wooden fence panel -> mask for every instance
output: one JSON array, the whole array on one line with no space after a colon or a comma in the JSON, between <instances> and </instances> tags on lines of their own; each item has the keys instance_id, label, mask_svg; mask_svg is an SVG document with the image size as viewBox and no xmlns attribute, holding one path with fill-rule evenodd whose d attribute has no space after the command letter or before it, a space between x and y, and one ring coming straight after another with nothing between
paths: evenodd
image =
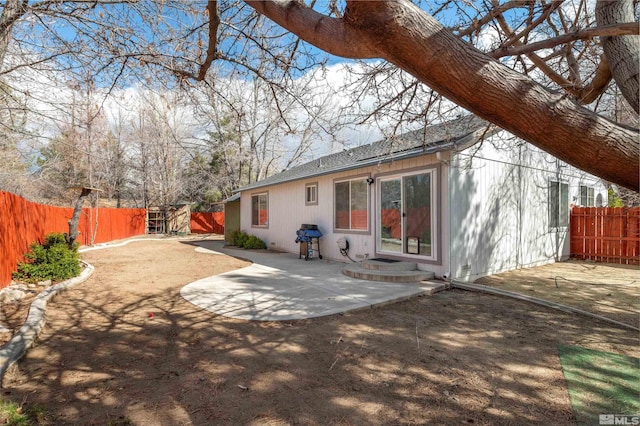
<instances>
[{"instance_id":1,"label":"wooden fence panel","mask_svg":"<svg viewBox=\"0 0 640 426\"><path fill-rule=\"evenodd\" d=\"M576 258L604 262L627 264L640 264L640 208L617 208L573 207L571 211L570 232L570 243L571 257Z\"/></svg>"},{"instance_id":2,"label":"wooden fence panel","mask_svg":"<svg viewBox=\"0 0 640 426\"><path fill-rule=\"evenodd\" d=\"M200 234L205 233L224 234L224 212L192 212L190 223L192 233Z\"/></svg>"},{"instance_id":3,"label":"wooden fence panel","mask_svg":"<svg viewBox=\"0 0 640 426\"><path fill-rule=\"evenodd\" d=\"M50 206L31 202L14 194L0 191L0 288L4 287L10 283L12 272L16 270L17 263L23 260L23 256L34 241L43 241L46 234L53 232L68 233L68 222L74 213L72 208ZM146 210L140 209L84 208L80 219L78 243L85 245L90 243L95 232L95 243L101 243L145 234L145 226Z\"/></svg>"}]
</instances>

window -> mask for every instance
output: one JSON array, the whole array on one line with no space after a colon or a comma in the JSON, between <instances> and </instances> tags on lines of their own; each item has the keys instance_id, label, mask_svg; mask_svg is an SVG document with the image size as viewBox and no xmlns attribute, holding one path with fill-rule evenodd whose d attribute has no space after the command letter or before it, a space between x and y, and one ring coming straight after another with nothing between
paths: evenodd
<instances>
[{"instance_id":1,"label":"window","mask_svg":"<svg viewBox=\"0 0 640 426\"><path fill-rule=\"evenodd\" d=\"M585 186L580 186L580 205L583 206L588 207L592 207L595 205L594 202L594 188Z\"/></svg>"},{"instance_id":2,"label":"window","mask_svg":"<svg viewBox=\"0 0 640 426\"><path fill-rule=\"evenodd\" d=\"M252 213L252 226L261 227L268 227L268 193L262 193L258 194L252 195L251 205Z\"/></svg>"},{"instance_id":3,"label":"window","mask_svg":"<svg viewBox=\"0 0 640 426\"><path fill-rule=\"evenodd\" d=\"M596 207L603 207L603 197L601 193L598 193L596 197Z\"/></svg>"},{"instance_id":4,"label":"window","mask_svg":"<svg viewBox=\"0 0 640 426\"><path fill-rule=\"evenodd\" d=\"M345 230L368 231L368 208L369 204L368 197L368 185L365 177L359 179L337 182L334 185L334 227L338 230Z\"/></svg>"},{"instance_id":5,"label":"window","mask_svg":"<svg viewBox=\"0 0 640 426\"><path fill-rule=\"evenodd\" d=\"M318 203L318 184L316 183L312 183L310 184L306 184L305 187L305 205L317 205Z\"/></svg>"},{"instance_id":6,"label":"window","mask_svg":"<svg viewBox=\"0 0 640 426\"><path fill-rule=\"evenodd\" d=\"M549 181L549 225L551 228L566 227L568 226L569 211L568 206L568 184L566 183L554 181Z\"/></svg>"}]
</instances>

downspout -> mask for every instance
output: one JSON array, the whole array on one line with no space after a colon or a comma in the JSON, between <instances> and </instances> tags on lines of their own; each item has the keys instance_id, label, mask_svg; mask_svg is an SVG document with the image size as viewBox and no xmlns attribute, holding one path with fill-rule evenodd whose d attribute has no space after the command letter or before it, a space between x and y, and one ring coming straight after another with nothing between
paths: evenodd
<instances>
[{"instance_id":1,"label":"downspout","mask_svg":"<svg viewBox=\"0 0 640 426\"><path fill-rule=\"evenodd\" d=\"M448 282L450 282L452 273L452 248L453 244L452 231L452 187L454 164L456 164L458 160L456 151L452 150L451 153L449 164L447 164L447 198L448 220L448 263L447 270L443 275L443 279Z\"/></svg>"}]
</instances>

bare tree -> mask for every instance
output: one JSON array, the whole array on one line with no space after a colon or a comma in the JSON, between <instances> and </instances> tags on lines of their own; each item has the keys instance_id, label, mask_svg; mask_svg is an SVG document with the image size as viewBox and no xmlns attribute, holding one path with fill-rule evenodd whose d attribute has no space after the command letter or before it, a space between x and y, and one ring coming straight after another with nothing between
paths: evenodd
<instances>
[{"instance_id":1,"label":"bare tree","mask_svg":"<svg viewBox=\"0 0 640 426\"><path fill-rule=\"evenodd\" d=\"M530 0L469 2L460 0L437 0L429 2L401 0L323 2L296 0L197 1L183 0L22 1L12 0L5 2L0 19L0 51L3 59L0 73L7 75L26 69L88 73L107 90L137 77L154 86L171 74L183 85L204 81L212 70L232 69L239 76L255 75L272 87L286 88L294 77L327 60L301 39L327 52L347 58L382 59L407 72L444 97L578 167L628 188L639 188L639 158L638 130L610 120L584 106L598 103L612 83L611 77L636 109L638 92L631 83L637 80L633 56L638 49L638 25L627 10L634 0L615 0L625 12L596 14L592 2L585 0L541 1ZM404 100L427 106L433 101L433 96L407 81ZM600 40L630 40L631 50L601 47ZM599 1L598 10L609 2Z\"/></svg>"},{"instance_id":2,"label":"bare tree","mask_svg":"<svg viewBox=\"0 0 640 426\"><path fill-rule=\"evenodd\" d=\"M184 126L185 120L184 111L180 108L181 98L176 92L160 94L138 92L139 101L134 108L134 117L131 122L130 147L131 162L134 173L133 179L137 184L139 194L138 199L142 199L144 207L155 206L168 206L176 203L181 200L185 190L185 186L182 178L182 171L188 160L187 150L184 145L190 137L189 130Z\"/></svg>"},{"instance_id":3,"label":"bare tree","mask_svg":"<svg viewBox=\"0 0 640 426\"><path fill-rule=\"evenodd\" d=\"M343 110L332 87L325 82L323 69L313 72L287 82L286 86L273 84L260 78L242 79L232 76L213 80L201 90L194 90L192 94L201 126L210 130L203 140L202 158L192 162L191 166L206 165L208 174L215 174L215 185L222 197L230 196L233 190L266 177L307 160L315 155L314 151L326 153L322 148L322 142L334 139L348 118L342 114Z\"/></svg>"},{"instance_id":4,"label":"bare tree","mask_svg":"<svg viewBox=\"0 0 640 426\"><path fill-rule=\"evenodd\" d=\"M130 124L127 113L122 106L116 103L112 108L105 108L105 118L107 122L108 129L107 136L101 142L99 149L99 159L96 172L100 182L100 188L106 198L116 201L116 207L122 207L124 201L130 198L130 175L129 171L130 165L130 157L127 152L127 136L130 132Z\"/></svg>"},{"instance_id":5,"label":"bare tree","mask_svg":"<svg viewBox=\"0 0 640 426\"><path fill-rule=\"evenodd\" d=\"M34 196L34 185L29 184L33 174L29 171L30 155L29 146L25 144L25 136L27 132L25 128L27 116L24 99L13 92L9 86L0 83L0 162L2 166L0 173L0 190L12 192L24 196Z\"/></svg>"}]
</instances>

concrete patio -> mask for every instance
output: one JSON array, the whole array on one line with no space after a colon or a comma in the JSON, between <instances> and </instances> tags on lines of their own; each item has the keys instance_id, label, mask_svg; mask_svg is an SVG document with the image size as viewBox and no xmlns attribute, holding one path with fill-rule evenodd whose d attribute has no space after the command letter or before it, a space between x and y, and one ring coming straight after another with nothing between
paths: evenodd
<instances>
[{"instance_id":1,"label":"concrete patio","mask_svg":"<svg viewBox=\"0 0 640 426\"><path fill-rule=\"evenodd\" d=\"M293 254L223 248L223 241L198 241L188 243L198 246L197 250L209 252L215 262L215 255L225 254L246 259L254 263L249 267L196 281L182 288L181 295L190 302L204 309L224 316L247 320L278 321L318 317L366 308L437 292L446 288L446 283L434 280L409 283L397 283L360 280L343 275L344 263L316 258L306 261Z\"/></svg>"}]
</instances>

